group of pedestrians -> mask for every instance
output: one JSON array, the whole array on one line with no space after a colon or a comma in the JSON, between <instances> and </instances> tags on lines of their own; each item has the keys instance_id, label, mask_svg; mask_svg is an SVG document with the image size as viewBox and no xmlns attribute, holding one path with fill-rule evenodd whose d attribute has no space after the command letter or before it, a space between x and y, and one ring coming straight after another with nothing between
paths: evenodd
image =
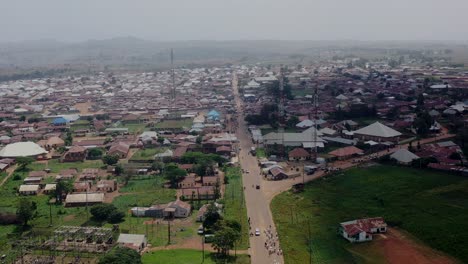
<instances>
[{"instance_id":1,"label":"group of pedestrians","mask_svg":"<svg viewBox=\"0 0 468 264\"><path fill-rule=\"evenodd\" d=\"M279 242L278 233L276 233L274 234L270 225L268 229L264 230L264 232L266 236L265 249L268 250L269 255L275 254L278 255L278 256L283 254L282 250L279 246Z\"/></svg>"}]
</instances>

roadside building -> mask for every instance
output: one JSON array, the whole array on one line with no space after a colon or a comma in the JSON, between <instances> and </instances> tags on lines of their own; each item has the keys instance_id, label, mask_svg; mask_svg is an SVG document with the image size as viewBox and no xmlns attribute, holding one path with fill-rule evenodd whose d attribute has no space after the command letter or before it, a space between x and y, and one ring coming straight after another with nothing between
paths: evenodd
<instances>
[{"instance_id":1,"label":"roadside building","mask_svg":"<svg viewBox=\"0 0 468 264\"><path fill-rule=\"evenodd\" d=\"M340 235L352 243L357 242L363 242L372 240L372 234L379 233L385 233L387 230L387 225L381 216L376 218L371 218L354 220L340 223L339 230Z\"/></svg>"}]
</instances>

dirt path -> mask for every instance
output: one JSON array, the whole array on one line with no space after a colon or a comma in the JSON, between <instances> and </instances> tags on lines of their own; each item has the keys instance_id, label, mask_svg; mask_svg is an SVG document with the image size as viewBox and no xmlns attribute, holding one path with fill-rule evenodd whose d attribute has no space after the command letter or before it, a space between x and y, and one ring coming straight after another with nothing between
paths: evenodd
<instances>
[{"instance_id":1,"label":"dirt path","mask_svg":"<svg viewBox=\"0 0 468 264\"><path fill-rule=\"evenodd\" d=\"M402 231L396 230L398 229L389 228L387 234L380 236L376 241L372 242L375 243L382 248L385 258L389 264L406 264L404 263L413 264L454 264L459 262L437 251L417 242Z\"/></svg>"},{"instance_id":2,"label":"dirt path","mask_svg":"<svg viewBox=\"0 0 468 264\"><path fill-rule=\"evenodd\" d=\"M4 184L13 174L17 167L16 163L15 165L11 167L6 170L8 173L8 174L2 181L1 183L0 181L0 187L4 185Z\"/></svg>"}]
</instances>

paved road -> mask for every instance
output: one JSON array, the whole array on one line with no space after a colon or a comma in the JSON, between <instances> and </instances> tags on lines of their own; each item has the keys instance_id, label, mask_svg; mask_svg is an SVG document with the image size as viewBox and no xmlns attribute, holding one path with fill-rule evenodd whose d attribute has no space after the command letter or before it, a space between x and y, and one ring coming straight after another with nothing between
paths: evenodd
<instances>
[{"instance_id":1,"label":"paved road","mask_svg":"<svg viewBox=\"0 0 468 264\"><path fill-rule=\"evenodd\" d=\"M273 234L276 234L275 228L270 209L270 201L265 195L263 191L265 182L262 178L260 169L258 165L256 157L249 154L250 148L253 146L252 141L248 133L247 126L245 122L242 107L242 103L239 96L238 89L237 78L235 74L232 82L237 112L237 127L236 134L239 140L240 149L239 156L239 160L242 168L250 173L243 173L243 183L245 187L245 197L247 212L251 222L251 231L255 233L255 228L259 228L261 232L261 236L254 236L250 237L250 246L251 262L257 264L264 264L283 263L283 258L275 253L270 255L265 247L265 243L267 240L266 230L270 229ZM279 242L275 241L275 248L279 248ZM260 185L260 191L252 186Z\"/></svg>"},{"instance_id":2,"label":"paved road","mask_svg":"<svg viewBox=\"0 0 468 264\"><path fill-rule=\"evenodd\" d=\"M234 75L232 83L237 111L237 124L231 124L230 127L237 125L236 134L240 142L239 161L243 169L249 171L249 173L243 173L243 181L245 188L245 194L247 213L251 220L252 233L258 227L261 231L261 236L258 237L254 236L250 238L250 251L252 264L269 264L284 263L284 259L281 255L273 254L270 255L265 248L265 243L267 238L264 232L266 229L270 229L276 235L275 227L270 208L270 203L273 198L280 193L288 190L295 184L315 180L326 175L323 171L318 171L314 174L296 178L279 181L269 181L263 180L260 169L258 165L256 157L249 154L250 149L253 145L250 135L247 129L247 125L244 120L242 105L238 91L238 84L236 75ZM454 137L444 128L440 136L420 140L420 144L425 144ZM327 164L329 166L342 169L347 169L359 165L358 163L354 163L350 160L339 161ZM409 144L404 144L388 150L378 152L360 158L363 159L370 158L370 156L379 157L387 154L391 154L401 148L407 148ZM260 191L252 187L260 184ZM276 241L276 248L279 248L279 241Z\"/></svg>"}]
</instances>

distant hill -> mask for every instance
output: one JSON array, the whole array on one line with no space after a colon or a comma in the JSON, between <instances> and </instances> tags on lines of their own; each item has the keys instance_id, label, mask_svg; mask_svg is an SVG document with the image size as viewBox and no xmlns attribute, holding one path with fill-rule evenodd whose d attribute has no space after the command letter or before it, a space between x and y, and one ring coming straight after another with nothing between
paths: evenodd
<instances>
[{"instance_id":1,"label":"distant hill","mask_svg":"<svg viewBox=\"0 0 468 264\"><path fill-rule=\"evenodd\" d=\"M52 40L41 40L12 43L0 43L0 68L56 67L65 65L73 68L80 64L82 67L113 66L130 67L134 66L155 67L167 67L170 63L170 48L174 49L176 65L212 63L259 62L271 62L292 60L296 62L309 61L330 51L342 50L350 54L354 52L360 54L367 52L379 54L385 54L388 49L441 49L448 46L440 42L428 43L404 42L373 42L351 41L290 41L268 40L216 41L186 41L166 42L150 41L132 37L117 38L101 40L90 40L78 43L69 43Z\"/></svg>"}]
</instances>

